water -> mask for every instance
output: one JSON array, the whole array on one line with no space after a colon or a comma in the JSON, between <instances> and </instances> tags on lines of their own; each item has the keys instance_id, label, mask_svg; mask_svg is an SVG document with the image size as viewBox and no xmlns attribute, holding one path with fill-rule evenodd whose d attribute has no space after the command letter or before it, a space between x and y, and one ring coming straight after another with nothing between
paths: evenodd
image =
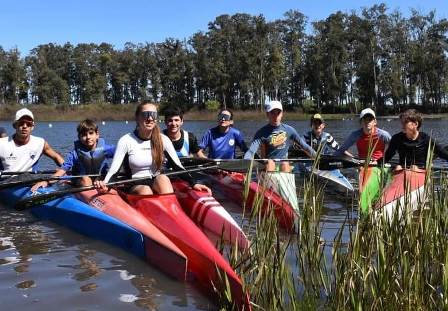
<instances>
[{"instance_id":1,"label":"water","mask_svg":"<svg viewBox=\"0 0 448 311\"><path fill-rule=\"evenodd\" d=\"M57 307L67 310L201 310L214 309L213 303L196 290L192 285L174 281L136 257L110 245L87 238L72 231L49 222L36 219L28 212L17 212L5 207L0 206L0 289L2 293L2 310L12 309L19 310L47 310ZM322 217L323 229L323 238L330 243L346 218L347 214L347 206L352 206L352 196L343 196L329 192L324 197L325 210ZM63 154L71 150L75 139L77 122L50 122L38 123L33 134L37 136L45 137L53 148ZM124 134L133 130L134 122L124 122L99 122L100 134L110 143L114 143ZM350 131L359 127L358 119L342 121L328 121L327 128L340 143ZM448 139L444 134L445 120L425 120L423 130L430 133L444 145L448 143ZM256 130L264 124L266 120L238 122L234 125L242 131L247 141L251 140ZM216 122L200 121L187 121L184 127L200 138L203 132L210 127L215 126ZM399 130L398 120L379 120L379 126L393 133ZM308 129L308 121L288 122L302 133ZM236 219L240 221L240 215L237 208L229 203L222 201ZM344 171L351 181L356 185L356 172L352 170ZM42 159L41 169L50 169L55 167L46 159ZM11 134L14 130L9 122L0 122ZM292 254L289 262L294 263ZM349 216L356 217L356 211ZM344 231L345 241L348 233Z\"/></svg>"}]
</instances>

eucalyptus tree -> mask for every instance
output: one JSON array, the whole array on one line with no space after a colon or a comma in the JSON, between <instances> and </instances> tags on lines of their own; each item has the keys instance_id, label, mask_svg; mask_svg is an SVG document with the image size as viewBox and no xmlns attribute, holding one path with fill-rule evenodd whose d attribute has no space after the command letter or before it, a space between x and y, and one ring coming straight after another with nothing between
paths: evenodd
<instances>
[{"instance_id":1,"label":"eucalyptus tree","mask_svg":"<svg viewBox=\"0 0 448 311\"><path fill-rule=\"evenodd\" d=\"M161 102L165 104L175 104L185 110L192 106L194 98L194 92L193 87L194 83L193 78L193 66L192 55L187 49L185 43L175 39L168 39L161 43L156 45L155 53L155 57L160 74L160 84Z\"/></svg>"},{"instance_id":2,"label":"eucalyptus tree","mask_svg":"<svg viewBox=\"0 0 448 311\"><path fill-rule=\"evenodd\" d=\"M25 59L29 74L30 88L33 103L44 104L69 105L70 101L70 87L72 79L72 74L70 58L72 47L69 43L61 46L50 43L45 45L40 45L32 50L29 56Z\"/></svg>"},{"instance_id":3,"label":"eucalyptus tree","mask_svg":"<svg viewBox=\"0 0 448 311\"><path fill-rule=\"evenodd\" d=\"M281 32L283 44L283 49L285 64L286 81L287 87L286 91L282 94L284 102L290 103L293 107L299 105L305 97L305 65L304 48L306 39L305 28L307 21L305 15L298 11L294 10L290 10L284 14L284 18L281 23Z\"/></svg>"},{"instance_id":4,"label":"eucalyptus tree","mask_svg":"<svg viewBox=\"0 0 448 311\"><path fill-rule=\"evenodd\" d=\"M213 76L213 72L218 66L222 66L222 62L212 59L211 54L211 48L212 50L210 39L208 35L202 32L197 32L190 38L189 43L192 50L192 60L194 68L194 82L196 103L201 109L205 108L205 102L211 99L215 99L217 94L213 91L214 85L212 77Z\"/></svg>"},{"instance_id":5,"label":"eucalyptus tree","mask_svg":"<svg viewBox=\"0 0 448 311\"><path fill-rule=\"evenodd\" d=\"M97 88L99 92L98 96L103 98L105 102L113 102L112 94L113 92L111 83L112 77L111 73L112 71L114 59L114 50L112 45L104 42L97 46L98 59L97 60L97 69L99 77L106 83Z\"/></svg>"},{"instance_id":6,"label":"eucalyptus tree","mask_svg":"<svg viewBox=\"0 0 448 311\"><path fill-rule=\"evenodd\" d=\"M17 48L12 49L8 51L4 51L0 46L0 104L11 103L19 104L22 101L27 101L28 81L27 83L26 71L23 59L20 58L20 53Z\"/></svg>"},{"instance_id":7,"label":"eucalyptus tree","mask_svg":"<svg viewBox=\"0 0 448 311\"><path fill-rule=\"evenodd\" d=\"M73 101L78 104L82 102L84 104L106 102L105 93L105 89L107 89L107 78L102 69L104 59L102 59L102 50L95 44L92 43L88 44L78 44L73 50L72 60L73 70Z\"/></svg>"},{"instance_id":8,"label":"eucalyptus tree","mask_svg":"<svg viewBox=\"0 0 448 311\"><path fill-rule=\"evenodd\" d=\"M431 11L425 16L412 9L412 15L409 20L412 41L410 45L410 56L411 62L409 71L410 75L411 87L415 92L414 98L416 104L422 105L425 110L437 112L441 109L443 94L445 91L447 80L447 56L442 43L446 41L446 36L448 29L448 22L445 18L439 21L435 21L435 11Z\"/></svg>"},{"instance_id":9,"label":"eucalyptus tree","mask_svg":"<svg viewBox=\"0 0 448 311\"><path fill-rule=\"evenodd\" d=\"M281 95L287 92L288 88L288 79L286 79L286 67L287 65L286 56L284 52L284 47L282 39L281 30L283 26L281 21L278 20L268 24L267 44L268 52L267 51L266 65L264 83L265 95L269 96L272 99L278 99L285 98Z\"/></svg>"},{"instance_id":10,"label":"eucalyptus tree","mask_svg":"<svg viewBox=\"0 0 448 311\"><path fill-rule=\"evenodd\" d=\"M385 100L387 101L395 112L399 111L403 105L408 104L408 74L409 64L408 60L409 30L407 22L399 11L395 11L388 16L387 28L384 29L383 52L382 70L381 74L382 78L380 79Z\"/></svg>"},{"instance_id":11,"label":"eucalyptus tree","mask_svg":"<svg viewBox=\"0 0 448 311\"><path fill-rule=\"evenodd\" d=\"M319 109L325 106L326 110L334 112L335 108L346 104L348 100L347 95L350 78L348 46L349 40L347 29L348 25L348 18L346 14L338 12L329 16L326 20L313 23L314 32L312 37L310 37L307 48L307 81L309 85L310 95L315 98Z\"/></svg>"}]
</instances>

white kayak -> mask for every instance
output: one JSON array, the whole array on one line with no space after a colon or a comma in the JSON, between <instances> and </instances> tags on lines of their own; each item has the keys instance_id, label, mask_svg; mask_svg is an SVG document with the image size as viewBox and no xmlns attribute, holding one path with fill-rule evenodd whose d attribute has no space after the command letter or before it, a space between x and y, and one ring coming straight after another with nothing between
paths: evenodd
<instances>
[{"instance_id":1,"label":"white kayak","mask_svg":"<svg viewBox=\"0 0 448 311\"><path fill-rule=\"evenodd\" d=\"M297 214L299 214L298 198L297 196L295 178L295 173L279 172L269 172L264 175L264 181L266 184L267 188L271 188L272 190L276 192L284 199L288 202Z\"/></svg>"},{"instance_id":2,"label":"white kayak","mask_svg":"<svg viewBox=\"0 0 448 311\"><path fill-rule=\"evenodd\" d=\"M313 170L313 174L317 176L320 180L328 181L340 187L340 190L347 191L354 191L354 187L347 178L343 175L339 169L329 170L322 170L316 169L312 170L312 165L300 164L297 166L298 170L310 174Z\"/></svg>"}]
</instances>

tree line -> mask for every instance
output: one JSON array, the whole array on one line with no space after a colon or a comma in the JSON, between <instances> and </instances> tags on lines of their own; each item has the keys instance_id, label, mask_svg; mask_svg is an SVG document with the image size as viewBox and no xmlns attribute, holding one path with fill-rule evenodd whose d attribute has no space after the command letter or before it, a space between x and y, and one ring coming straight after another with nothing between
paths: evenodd
<instances>
[{"instance_id":1,"label":"tree line","mask_svg":"<svg viewBox=\"0 0 448 311\"><path fill-rule=\"evenodd\" d=\"M69 43L62 45L50 43L37 46L24 58L17 49L5 50L0 46L0 104L29 104L64 105L105 103L124 104L148 100L159 103L163 106L176 105L186 110L193 107L206 108L208 103L217 102L230 109L262 109L266 98L279 99L290 109L300 108L306 111L341 112L356 112L367 106L375 107L379 112L397 112L405 106L416 106L426 112L439 112L447 110L448 79L448 20L436 18L434 10L426 14L411 9L409 17L405 17L398 10L390 12L384 3L355 12L345 13L339 11L309 25L307 16L298 11L290 10L280 19L268 22L263 15L254 16L247 14L221 15L208 24L207 32L197 32L187 40L168 39L160 43L126 43L121 51L106 43L73 45Z\"/></svg>"}]
</instances>

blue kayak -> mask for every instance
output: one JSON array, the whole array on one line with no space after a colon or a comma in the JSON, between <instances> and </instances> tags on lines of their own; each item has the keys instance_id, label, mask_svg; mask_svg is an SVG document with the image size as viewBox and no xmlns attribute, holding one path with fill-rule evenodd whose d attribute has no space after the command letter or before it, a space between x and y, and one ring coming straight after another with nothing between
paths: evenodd
<instances>
[{"instance_id":1,"label":"blue kayak","mask_svg":"<svg viewBox=\"0 0 448 311\"><path fill-rule=\"evenodd\" d=\"M142 258L145 258L145 247L144 238L142 234L128 225L95 209L71 196L66 196L29 209L38 218L52 221L60 225L71 229L86 236L106 242L112 245L117 246L129 252ZM30 187L16 187L0 190L0 201L6 206L13 206L19 200L31 195ZM52 187L38 189L40 193L46 193L54 191Z\"/></svg>"}]
</instances>

